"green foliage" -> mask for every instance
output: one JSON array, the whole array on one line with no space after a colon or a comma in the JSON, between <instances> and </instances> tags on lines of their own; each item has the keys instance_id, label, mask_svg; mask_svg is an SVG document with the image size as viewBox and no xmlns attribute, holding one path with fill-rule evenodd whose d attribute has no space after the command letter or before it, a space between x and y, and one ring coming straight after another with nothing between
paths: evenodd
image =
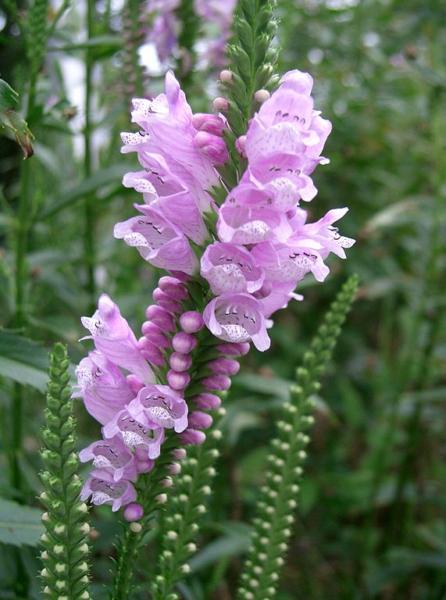
<instances>
[{"instance_id":1,"label":"green foliage","mask_svg":"<svg viewBox=\"0 0 446 600\"><path fill-rule=\"evenodd\" d=\"M42 517L46 532L42 535L41 540L44 549L41 556L44 567L41 573L45 595L53 600L66 596L70 600L88 600L89 567L87 562L89 551L87 540L90 529L87 519L88 507L78 499L82 484L78 474L79 462L76 452L76 427L72 412L72 403L69 385L68 360L66 349L62 344L56 344L51 355L50 364L50 376L45 413L45 426L42 432L43 447L41 455L45 470L40 474L44 489L40 498L46 509Z\"/></svg>"},{"instance_id":2,"label":"green foliage","mask_svg":"<svg viewBox=\"0 0 446 600\"><path fill-rule=\"evenodd\" d=\"M294 520L293 513L297 505L296 498L303 471L302 465L307 457L305 449L310 439L304 432L315 422L311 413L314 408L312 397L320 388L320 379L325 371L340 333L341 328L358 288L358 279L352 276L344 285L332 305L303 359L303 365L297 369L297 383L291 387L291 400L284 405L282 417L277 423L279 434L271 441L271 450L268 456L269 468L266 475L266 484L261 489L261 494L258 500L251 545L242 575L238 596L242 600L270 600L276 596L280 570L284 563L283 556L287 550Z\"/></svg>"},{"instance_id":3,"label":"green foliage","mask_svg":"<svg viewBox=\"0 0 446 600\"><path fill-rule=\"evenodd\" d=\"M0 542L6 544L18 546L24 545L35 546L39 543L39 538L43 532L43 528L41 522L41 513L38 509L20 505L20 504L10 501L4 499L0 499Z\"/></svg>"},{"instance_id":4,"label":"green foliage","mask_svg":"<svg viewBox=\"0 0 446 600\"><path fill-rule=\"evenodd\" d=\"M43 347L24 337L16 334L10 331L0 330L0 376L8 378L20 383L30 385L39 390L44 390L48 379L47 374L48 361L47 354Z\"/></svg>"}]
</instances>

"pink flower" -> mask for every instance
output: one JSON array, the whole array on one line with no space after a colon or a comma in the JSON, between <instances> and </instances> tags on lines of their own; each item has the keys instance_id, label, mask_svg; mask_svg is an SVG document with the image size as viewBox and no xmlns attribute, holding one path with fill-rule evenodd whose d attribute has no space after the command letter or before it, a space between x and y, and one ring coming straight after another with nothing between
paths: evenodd
<instances>
[{"instance_id":1,"label":"pink flower","mask_svg":"<svg viewBox=\"0 0 446 600\"><path fill-rule=\"evenodd\" d=\"M204 320L210 331L217 337L226 341L233 342L245 342L252 340L257 349L261 351L267 350L270 346L270 340L266 330L266 322L262 312L262 308L258 301L249 294L235 294L227 293L213 299L206 307L203 314Z\"/></svg>"},{"instance_id":2,"label":"pink flower","mask_svg":"<svg viewBox=\"0 0 446 600\"><path fill-rule=\"evenodd\" d=\"M135 395L119 368L108 360L101 352L94 351L81 361L76 369L78 385L73 397L81 397L87 410L99 423L104 424L108 421L128 403L133 399Z\"/></svg>"},{"instance_id":3,"label":"pink flower","mask_svg":"<svg viewBox=\"0 0 446 600\"><path fill-rule=\"evenodd\" d=\"M106 469L112 476L114 482L122 480L120 479L136 480L137 474L137 468L134 460L134 456L123 442L121 438L117 436L108 440L101 440L93 443L86 448L80 451L79 458L81 462L93 461L94 467L98 469Z\"/></svg>"},{"instance_id":4,"label":"pink flower","mask_svg":"<svg viewBox=\"0 0 446 600\"><path fill-rule=\"evenodd\" d=\"M109 439L119 436L129 448L141 448L147 451L148 458L153 459L157 458L160 454L160 447L164 440L164 430L159 427L148 427L144 426L131 416L127 410L123 410L116 414L112 420L103 427L103 432L104 438Z\"/></svg>"},{"instance_id":5,"label":"pink flower","mask_svg":"<svg viewBox=\"0 0 446 600\"><path fill-rule=\"evenodd\" d=\"M135 374L143 381L148 383L153 381L154 376L149 366L139 351L136 338L127 321L122 317L118 307L107 294L101 294L98 303L98 309L92 317L82 317L81 321L85 328L89 330L97 350L101 352L113 363Z\"/></svg>"},{"instance_id":6,"label":"pink flower","mask_svg":"<svg viewBox=\"0 0 446 600\"><path fill-rule=\"evenodd\" d=\"M177 227L171 223L164 217L159 209L144 205L136 206L143 216L133 217L124 222L116 224L114 230L114 236L119 239L123 239L128 245L136 247L143 258L155 266L168 270L174 269L189 274L193 274L199 265L197 259L185 237Z\"/></svg>"},{"instance_id":7,"label":"pink flower","mask_svg":"<svg viewBox=\"0 0 446 600\"><path fill-rule=\"evenodd\" d=\"M213 158L209 154L209 148L207 143L204 152L194 141L198 131L193 124L193 114L183 92L173 74L168 72L165 79L165 94L161 94L153 100L141 99L134 99L133 104L132 120L142 128L141 134L123 134L122 138L124 143L123 152L137 151L142 165L152 153L163 157L171 174L178 178L184 187L192 196L198 208L202 211L209 209L211 199L207 191L218 183L218 175L214 168ZM217 154L218 161L222 158L221 138L216 137L219 150Z\"/></svg>"},{"instance_id":8,"label":"pink flower","mask_svg":"<svg viewBox=\"0 0 446 600\"><path fill-rule=\"evenodd\" d=\"M127 480L114 481L112 474L106 470L103 469L93 470L89 477L86 481L81 491L80 497L83 502L90 497L94 505L111 504L113 512L115 512L124 506L136 500L136 492L131 482Z\"/></svg>"},{"instance_id":9,"label":"pink flower","mask_svg":"<svg viewBox=\"0 0 446 600\"><path fill-rule=\"evenodd\" d=\"M125 174L123 181L124 187L130 187L143 194L145 202L155 208L159 208L163 216L197 244L203 244L208 234L199 210L192 195L177 177L171 173L163 157L151 155L143 160L147 170Z\"/></svg>"},{"instance_id":10,"label":"pink flower","mask_svg":"<svg viewBox=\"0 0 446 600\"><path fill-rule=\"evenodd\" d=\"M263 272L256 264L250 252L241 246L237 246L233 244L217 242L208 246L201 259L201 274L209 283L214 294L216 295L228 292L253 292L261 287L263 280Z\"/></svg>"},{"instance_id":11,"label":"pink flower","mask_svg":"<svg viewBox=\"0 0 446 600\"><path fill-rule=\"evenodd\" d=\"M142 388L135 399L128 405L128 413L135 419L144 426L153 428L158 427L173 429L179 433L186 429L188 422L188 408L186 403L183 398L173 391L169 386L163 385L152 385Z\"/></svg>"},{"instance_id":12,"label":"pink flower","mask_svg":"<svg viewBox=\"0 0 446 600\"><path fill-rule=\"evenodd\" d=\"M220 239L224 242L230 242L234 244L240 244L244 245L253 244L276 238L284 242L292 234L292 230L289 224L285 214L279 212L268 208L253 208L226 203L220 208L217 226L217 231Z\"/></svg>"}]
</instances>

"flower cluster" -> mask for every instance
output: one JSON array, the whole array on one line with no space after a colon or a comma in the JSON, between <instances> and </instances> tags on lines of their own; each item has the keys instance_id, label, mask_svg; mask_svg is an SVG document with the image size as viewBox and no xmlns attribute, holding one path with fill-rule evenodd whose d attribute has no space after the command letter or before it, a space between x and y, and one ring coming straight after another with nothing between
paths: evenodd
<instances>
[{"instance_id":1,"label":"flower cluster","mask_svg":"<svg viewBox=\"0 0 446 600\"><path fill-rule=\"evenodd\" d=\"M195 0L194 7L196 15L200 18L206 34L198 49L200 54L206 61L206 65L213 68L218 68L224 65L225 59L225 50L227 42L230 37L233 14L236 4L236 0ZM147 14L152 23L147 32L147 40L155 45L159 60L164 63L177 52L177 43L180 27L176 12L180 6L180 0L148 0L146 5L147 9Z\"/></svg>"},{"instance_id":2,"label":"flower cluster","mask_svg":"<svg viewBox=\"0 0 446 600\"><path fill-rule=\"evenodd\" d=\"M267 331L269 317L277 310L286 307L291 298L302 299L293 292L298 283L311 271L318 281L323 281L330 271L323 260L332 252L345 259L344 249L353 245L354 240L340 236L334 224L347 212L346 208L331 210L316 223L308 223L307 213L299 204L301 200L308 202L313 199L317 191L310 176L316 166L328 162L320 155L332 125L315 111L311 95L312 77L295 69L284 76L277 91L265 101L250 123L247 134L238 140L238 146L247 159L248 166L238 185L230 191L225 201L218 211L217 233L219 240L208 246L201 260L201 274L209 283L215 297L205 309L204 318L209 329L217 336L230 341L252 341L258 350L266 350L270 343Z\"/></svg>"},{"instance_id":3,"label":"flower cluster","mask_svg":"<svg viewBox=\"0 0 446 600\"><path fill-rule=\"evenodd\" d=\"M251 342L263 352L271 343L266 329L272 325L271 314L287 305L299 283L309 271L321 282L330 272L324 261L331 251L341 257L355 241L341 236L333 225L348 209L331 210L317 222L310 223L300 201L310 202L317 192L310 176L317 165L328 161L320 156L331 126L314 108L311 96L312 80L309 75L293 70L283 77L278 90L271 96L262 90L263 105L251 121L246 135L237 140L237 147L247 160L247 168L236 187L229 191L221 207L213 200L209 190L221 184L217 169L230 159L223 136L227 123L222 115L193 113L174 75L167 73L165 93L152 100L134 99L132 121L140 127L139 133L123 133L123 152L136 152L143 170L126 174L123 184L142 194L144 203L135 205L140 214L115 225L114 236L137 248L143 259L171 274L161 277L153 294L154 303L148 307L139 340L108 295L102 295L95 315L81 319L96 347L79 365L77 396L82 397L89 413L102 425L102 439L80 452L81 461L93 461L93 470L82 491L82 499L91 497L94 504L111 503L114 511L125 505L124 515L129 521L142 517L142 507L136 503L135 482L139 474L152 470L168 430L180 435L183 444L201 444L206 438L204 431L213 423L209 412L221 405L218 393L227 390L239 368L238 357L248 352ZM191 287L198 286L201 306L197 307L197 295L191 294ZM216 105L224 107L226 102L220 98Z\"/></svg>"},{"instance_id":4,"label":"flower cluster","mask_svg":"<svg viewBox=\"0 0 446 600\"><path fill-rule=\"evenodd\" d=\"M153 294L155 302L146 309L147 320L142 325L142 336L137 340L127 321L123 318L116 304L105 293L100 297L97 310L92 317L82 317L82 323L91 334L95 347L76 369L78 384L74 397L82 397L87 410L102 426L102 438L80 452L81 462L93 462L93 469L82 490L81 499L91 497L94 504L110 503L115 511L122 506L127 506L124 514L129 521L142 516L141 507L135 503L136 495L134 484L139 474L150 472L160 453L167 429L181 434L181 442L185 444L201 444L206 438L204 431L212 425L212 417L207 413L220 407L220 399L215 393L230 388L230 376L238 372L239 364L233 357L245 354L249 348L249 344L219 344L214 348L213 355L199 369L195 369L197 392L186 401L183 394L191 379L189 372L193 366L193 356L198 352L196 336L204 326L202 315L195 311L182 310L182 301L188 301L188 290L178 278L163 276ZM167 370L166 385L154 383L160 376L161 369ZM173 463L172 474L178 470Z\"/></svg>"}]
</instances>

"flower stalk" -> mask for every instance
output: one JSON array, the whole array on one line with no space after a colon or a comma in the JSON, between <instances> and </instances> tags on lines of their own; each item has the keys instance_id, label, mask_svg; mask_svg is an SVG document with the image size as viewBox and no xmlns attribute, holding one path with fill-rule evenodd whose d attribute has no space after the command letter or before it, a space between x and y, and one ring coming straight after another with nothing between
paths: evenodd
<instances>
[{"instance_id":1,"label":"flower stalk","mask_svg":"<svg viewBox=\"0 0 446 600\"><path fill-rule=\"evenodd\" d=\"M345 284L332 304L309 349L304 355L302 366L297 369L297 383L290 388L291 398L284 406L281 420L277 423L278 433L271 443L271 449L268 459L269 467L265 484L261 489L261 494L256 509L251 544L241 577L241 584L236 597L240 600L271 600L276 596L280 570L284 564L284 556L287 550L292 531L299 487L307 454L306 449L310 439L306 432L314 422L312 414L314 407L313 395L320 389L320 380L324 373L330 360L344 321L352 303L358 287L358 279L354 275Z\"/></svg>"},{"instance_id":2,"label":"flower stalk","mask_svg":"<svg viewBox=\"0 0 446 600\"><path fill-rule=\"evenodd\" d=\"M162 517L161 528L163 534L159 551L159 569L152 586L153 600L178 600L179 596L174 591L174 587L179 580L189 573L190 568L186 561L196 550L194 540L198 534L201 521L206 512L207 505L211 492L211 485L216 472L214 465L219 455L217 445L222 435L219 426L220 417L224 415L224 409L220 407L214 417L214 423L203 445L192 447L182 466L181 474L176 478L175 483L174 493L169 495L165 511Z\"/></svg>"},{"instance_id":3,"label":"flower stalk","mask_svg":"<svg viewBox=\"0 0 446 600\"><path fill-rule=\"evenodd\" d=\"M82 484L78 475L79 461L76 452L76 424L72 414L72 404L68 370L69 364L66 348L61 344L56 344L50 358L50 379L48 387L45 415L45 426L42 432L43 447L41 455L45 470L40 474L44 489L39 498L47 511L41 517L46 530L41 539L43 550L41 557L44 567L41 572L43 584L43 594L51 600L60 600L63 596L68 600L88 600L90 596L88 589L89 580L88 571L88 534L90 530L87 505L79 500L79 494Z\"/></svg>"}]
</instances>

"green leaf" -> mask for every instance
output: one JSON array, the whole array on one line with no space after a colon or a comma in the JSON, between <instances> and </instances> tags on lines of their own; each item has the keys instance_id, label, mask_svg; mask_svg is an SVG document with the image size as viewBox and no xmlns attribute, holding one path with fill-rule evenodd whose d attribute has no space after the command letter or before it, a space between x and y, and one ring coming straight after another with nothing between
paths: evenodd
<instances>
[{"instance_id":1,"label":"green leaf","mask_svg":"<svg viewBox=\"0 0 446 600\"><path fill-rule=\"evenodd\" d=\"M0 498L0 542L17 546L25 545L36 546L39 542L39 538L43 532L43 528L41 524L41 513L39 509L19 505L18 503Z\"/></svg>"},{"instance_id":2,"label":"green leaf","mask_svg":"<svg viewBox=\"0 0 446 600\"><path fill-rule=\"evenodd\" d=\"M0 130L5 129L7 134L12 135L21 147L25 158L29 158L33 153L33 148L31 143L34 137L26 122L16 111L18 104L18 93L5 81L0 78Z\"/></svg>"},{"instance_id":3,"label":"green leaf","mask_svg":"<svg viewBox=\"0 0 446 600\"><path fill-rule=\"evenodd\" d=\"M251 527L240 523L235 523L228 527L228 532L224 535L209 543L195 556L189 560L189 564L193 572L209 568L211 565L224 558L231 558L239 555L245 552L249 548L250 540Z\"/></svg>"},{"instance_id":4,"label":"green leaf","mask_svg":"<svg viewBox=\"0 0 446 600\"><path fill-rule=\"evenodd\" d=\"M4 80L0 79L0 111L17 108L18 104L18 93Z\"/></svg>"},{"instance_id":5,"label":"green leaf","mask_svg":"<svg viewBox=\"0 0 446 600\"><path fill-rule=\"evenodd\" d=\"M27 384L32 386L39 390L44 391L47 382L47 378L48 359L46 350L31 340L6 330L0 330L0 376L6 377L23 384Z\"/></svg>"},{"instance_id":6,"label":"green leaf","mask_svg":"<svg viewBox=\"0 0 446 600\"><path fill-rule=\"evenodd\" d=\"M46 208L40 216L40 219L45 219L51 217L66 208L72 205L86 196L98 191L101 187L109 186L113 184L118 185L124 174L128 171L128 167L123 164L118 164L99 170L91 177L84 180L79 184L65 193L56 201Z\"/></svg>"}]
</instances>

